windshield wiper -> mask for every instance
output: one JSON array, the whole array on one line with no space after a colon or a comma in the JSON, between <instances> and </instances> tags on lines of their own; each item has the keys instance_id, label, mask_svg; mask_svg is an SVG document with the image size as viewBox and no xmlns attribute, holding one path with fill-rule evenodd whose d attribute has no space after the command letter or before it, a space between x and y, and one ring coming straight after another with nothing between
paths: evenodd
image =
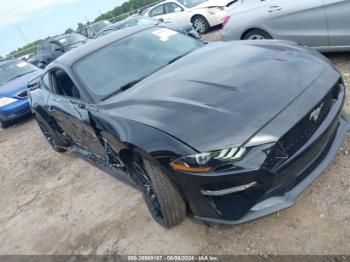
<instances>
[{"instance_id":1,"label":"windshield wiper","mask_svg":"<svg viewBox=\"0 0 350 262\"><path fill-rule=\"evenodd\" d=\"M172 59L167 63L168 65L171 64L187 55L192 52L196 49L198 48L194 48L184 54L174 58L175 59Z\"/></svg>"},{"instance_id":2,"label":"windshield wiper","mask_svg":"<svg viewBox=\"0 0 350 262\"><path fill-rule=\"evenodd\" d=\"M117 90L109 95L103 98L102 101L106 100L111 97L122 92L127 91L125 90L129 89L144 79L146 77L142 77L144 78L141 78L137 80L135 80L126 84L122 86Z\"/></svg>"}]
</instances>

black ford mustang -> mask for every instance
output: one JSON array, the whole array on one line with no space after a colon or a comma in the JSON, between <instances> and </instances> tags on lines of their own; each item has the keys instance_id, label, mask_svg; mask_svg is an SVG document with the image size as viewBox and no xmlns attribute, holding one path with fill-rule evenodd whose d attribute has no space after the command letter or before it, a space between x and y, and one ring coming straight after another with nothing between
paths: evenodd
<instances>
[{"instance_id":1,"label":"black ford mustang","mask_svg":"<svg viewBox=\"0 0 350 262\"><path fill-rule=\"evenodd\" d=\"M321 174L331 162L349 129L349 119L342 112L345 95L344 84L338 71L320 54L289 42L274 41L219 42L205 43L168 29L154 27L136 27L119 31L67 53L46 68L39 84L30 83L30 100L33 112L43 133L56 151L62 152L68 150L76 152L113 175L136 185L142 192L148 207L155 220L165 227L169 228L181 222L188 212L207 222L235 224L246 222L289 207L295 203L297 196Z\"/></svg>"}]
</instances>

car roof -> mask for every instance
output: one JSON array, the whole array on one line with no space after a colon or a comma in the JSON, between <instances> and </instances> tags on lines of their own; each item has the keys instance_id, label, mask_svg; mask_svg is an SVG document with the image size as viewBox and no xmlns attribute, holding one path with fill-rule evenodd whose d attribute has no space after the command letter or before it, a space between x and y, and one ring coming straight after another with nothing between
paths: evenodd
<instances>
[{"instance_id":1,"label":"car roof","mask_svg":"<svg viewBox=\"0 0 350 262\"><path fill-rule=\"evenodd\" d=\"M63 65L67 67L71 67L75 62L96 51L104 47L117 41L139 32L152 28L157 28L157 26L137 26L133 27L130 27L105 36L92 41L85 44L64 54L55 60L49 68L55 67L53 66L59 64Z\"/></svg>"}]
</instances>

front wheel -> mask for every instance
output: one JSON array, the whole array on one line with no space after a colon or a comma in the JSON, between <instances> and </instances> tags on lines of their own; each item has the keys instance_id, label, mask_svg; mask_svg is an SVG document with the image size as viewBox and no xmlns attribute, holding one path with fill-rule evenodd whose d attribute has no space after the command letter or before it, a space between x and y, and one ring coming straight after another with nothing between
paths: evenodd
<instances>
[{"instance_id":1,"label":"front wheel","mask_svg":"<svg viewBox=\"0 0 350 262\"><path fill-rule=\"evenodd\" d=\"M51 146L56 152L62 153L66 151L65 147L67 147L67 144L63 142L63 141L59 136L55 130L44 120L43 120L38 116L34 117L36 118L38 125L48 142Z\"/></svg>"},{"instance_id":2,"label":"front wheel","mask_svg":"<svg viewBox=\"0 0 350 262\"><path fill-rule=\"evenodd\" d=\"M193 25L199 34L204 34L208 32L210 28L210 26L208 22L205 17L198 15L192 19L192 21Z\"/></svg>"},{"instance_id":3,"label":"front wheel","mask_svg":"<svg viewBox=\"0 0 350 262\"><path fill-rule=\"evenodd\" d=\"M143 194L144 199L151 214L155 221L166 228L171 228L181 223L186 218L186 205L182 197L168 176L160 167L148 160L138 155L134 157L133 164L133 176L136 183Z\"/></svg>"},{"instance_id":4,"label":"front wheel","mask_svg":"<svg viewBox=\"0 0 350 262\"><path fill-rule=\"evenodd\" d=\"M243 40L257 40L272 39L272 37L266 32L262 30L258 29L254 29L249 31L243 36Z\"/></svg>"}]
</instances>

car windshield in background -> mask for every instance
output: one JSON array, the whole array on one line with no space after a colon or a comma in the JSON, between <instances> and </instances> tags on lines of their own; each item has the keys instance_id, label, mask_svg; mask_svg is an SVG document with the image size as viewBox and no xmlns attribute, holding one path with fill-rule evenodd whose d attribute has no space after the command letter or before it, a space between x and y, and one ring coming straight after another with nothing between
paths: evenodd
<instances>
[{"instance_id":1,"label":"car windshield in background","mask_svg":"<svg viewBox=\"0 0 350 262\"><path fill-rule=\"evenodd\" d=\"M139 25L143 26L146 25L156 25L160 23L160 21L156 19L152 18L144 17L140 17L136 19L134 20L136 20L136 24Z\"/></svg>"},{"instance_id":2,"label":"car windshield in background","mask_svg":"<svg viewBox=\"0 0 350 262\"><path fill-rule=\"evenodd\" d=\"M96 31L96 33L100 31L106 27L110 25L111 25L111 23L107 21L105 21L91 25L92 28L95 33Z\"/></svg>"},{"instance_id":3,"label":"car windshield in background","mask_svg":"<svg viewBox=\"0 0 350 262\"><path fill-rule=\"evenodd\" d=\"M87 38L82 35L74 33L72 33L67 35L66 35L55 38L58 41L64 46L66 47L71 46L75 44L83 42L87 40Z\"/></svg>"},{"instance_id":4,"label":"car windshield in background","mask_svg":"<svg viewBox=\"0 0 350 262\"><path fill-rule=\"evenodd\" d=\"M179 0L177 1L186 7L189 8L191 8L200 4L207 1L208 0Z\"/></svg>"},{"instance_id":5,"label":"car windshield in background","mask_svg":"<svg viewBox=\"0 0 350 262\"><path fill-rule=\"evenodd\" d=\"M35 67L23 61L13 61L15 62L3 63L5 64L0 64L0 85L1 85L17 78L35 71L36 69Z\"/></svg>"},{"instance_id":6,"label":"car windshield in background","mask_svg":"<svg viewBox=\"0 0 350 262\"><path fill-rule=\"evenodd\" d=\"M202 42L172 30L163 28L153 28L135 34L105 47L91 54L87 57L75 64L74 69L79 78L97 100L103 100L120 91L126 86L136 82L148 76L154 72L192 51L204 45Z\"/></svg>"}]
</instances>

